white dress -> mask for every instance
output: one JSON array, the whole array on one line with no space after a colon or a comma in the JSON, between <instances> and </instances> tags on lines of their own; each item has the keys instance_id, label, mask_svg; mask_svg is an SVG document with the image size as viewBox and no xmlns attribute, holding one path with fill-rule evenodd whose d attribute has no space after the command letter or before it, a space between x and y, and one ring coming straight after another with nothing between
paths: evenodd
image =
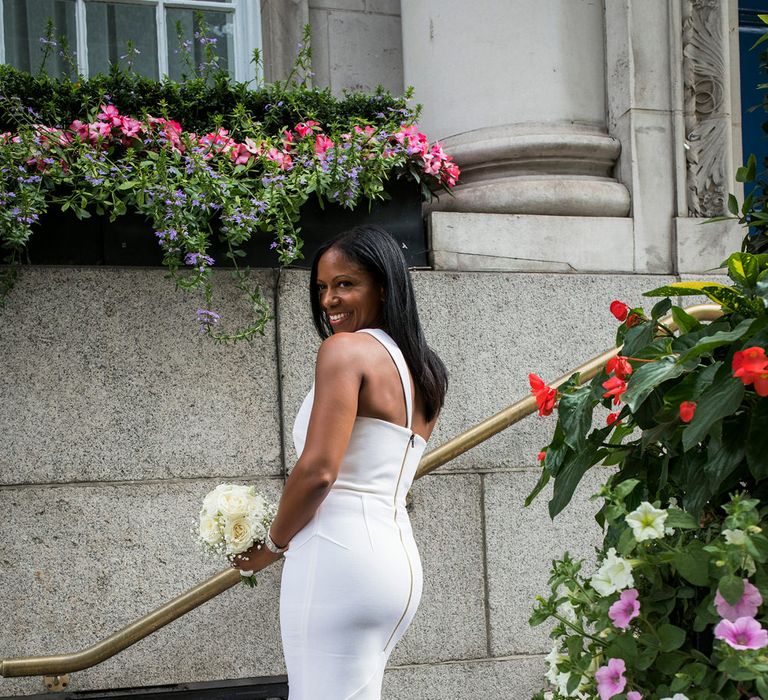
<instances>
[{"instance_id":1,"label":"white dress","mask_svg":"<svg viewBox=\"0 0 768 700\"><path fill-rule=\"evenodd\" d=\"M371 417L357 417L337 478L328 495L306 526L294 536L286 553L282 577L280 601L281 633L288 675L290 700L379 700L383 674L390 653L411 622L422 594L422 567L404 502L427 442L412 432L411 380L404 357L392 338L382 329L360 329L376 338L389 352L398 369L405 397L407 421L406 427ZM304 447L314 395L314 386L299 409L292 434L299 456Z\"/></svg>"}]
</instances>

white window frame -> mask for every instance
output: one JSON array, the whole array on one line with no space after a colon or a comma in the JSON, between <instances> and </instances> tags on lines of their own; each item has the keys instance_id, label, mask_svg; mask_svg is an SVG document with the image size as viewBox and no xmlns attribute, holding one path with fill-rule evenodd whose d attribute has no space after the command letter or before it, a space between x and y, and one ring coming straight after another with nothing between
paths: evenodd
<instances>
[{"instance_id":1,"label":"white window frame","mask_svg":"<svg viewBox=\"0 0 768 700\"><path fill-rule=\"evenodd\" d=\"M208 0L75 0L76 34L77 40L76 45L78 70L86 79L89 75L88 66L86 3L111 3L142 5L155 8L156 14L158 58L158 73L160 77L167 76L169 63L166 16L165 10L169 8L226 11L232 11L234 18L234 28L232 45L234 70L233 80L244 82L256 79L262 80L263 76L257 73L257 68L251 61L254 49L262 50L260 0L230 0L226 2L212 2ZM5 46L3 0L0 0L0 63L5 63Z\"/></svg>"}]
</instances>

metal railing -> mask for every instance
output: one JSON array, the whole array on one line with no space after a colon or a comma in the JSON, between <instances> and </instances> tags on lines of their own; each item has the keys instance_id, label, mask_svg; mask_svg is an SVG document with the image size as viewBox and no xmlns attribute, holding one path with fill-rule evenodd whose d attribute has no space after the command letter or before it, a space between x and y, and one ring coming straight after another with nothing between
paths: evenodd
<instances>
[{"instance_id":1,"label":"metal railing","mask_svg":"<svg viewBox=\"0 0 768 700\"><path fill-rule=\"evenodd\" d=\"M54 686L59 676L96 665L113 656L238 583L241 577L238 570L230 568L220 572L92 646L75 653L47 656L11 658L0 661L0 677L36 676L53 677ZM417 480L536 411L537 405L534 397L529 395L423 456L415 476ZM593 358L548 384L556 388L569 379L575 372L579 372L582 383L595 377L608 361L620 353L621 348L614 348ZM710 321L723 315L718 305L702 304L686 308L687 313L699 320ZM668 327L676 327L670 316L661 320Z\"/></svg>"}]
</instances>

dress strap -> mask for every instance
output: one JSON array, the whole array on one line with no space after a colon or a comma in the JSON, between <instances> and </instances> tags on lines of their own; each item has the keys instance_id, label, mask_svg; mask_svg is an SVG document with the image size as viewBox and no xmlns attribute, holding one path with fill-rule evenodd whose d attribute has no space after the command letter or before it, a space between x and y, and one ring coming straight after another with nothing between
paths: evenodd
<instances>
[{"instance_id":1,"label":"dress strap","mask_svg":"<svg viewBox=\"0 0 768 700\"><path fill-rule=\"evenodd\" d=\"M405 398L407 428L411 430L412 424L412 386L410 374L404 356L402 352L390 335L380 328L364 328L355 332L364 332L373 336L386 348L393 360L399 373Z\"/></svg>"}]
</instances>

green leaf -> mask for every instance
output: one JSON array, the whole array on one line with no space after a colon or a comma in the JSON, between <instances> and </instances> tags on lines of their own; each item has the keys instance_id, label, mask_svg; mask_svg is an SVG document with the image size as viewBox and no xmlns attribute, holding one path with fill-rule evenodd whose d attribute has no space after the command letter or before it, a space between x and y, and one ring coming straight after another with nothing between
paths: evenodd
<instances>
[{"instance_id":1,"label":"green leaf","mask_svg":"<svg viewBox=\"0 0 768 700\"><path fill-rule=\"evenodd\" d=\"M730 344L740 339L746 335L753 324L754 319L749 318L743 321L731 331L714 333L714 334L700 339L695 345L678 359L678 363L682 364L691 359L702 355L709 352L715 348Z\"/></svg>"},{"instance_id":2,"label":"green leaf","mask_svg":"<svg viewBox=\"0 0 768 700\"><path fill-rule=\"evenodd\" d=\"M664 525L667 527L679 529L699 529L699 522L690 514L678 508L670 507L667 511L668 515Z\"/></svg>"},{"instance_id":3,"label":"green leaf","mask_svg":"<svg viewBox=\"0 0 768 700\"><path fill-rule=\"evenodd\" d=\"M732 253L726 261L730 277L735 281L749 288L753 288L760 272L760 267L757 258L751 253Z\"/></svg>"},{"instance_id":4,"label":"green leaf","mask_svg":"<svg viewBox=\"0 0 768 700\"><path fill-rule=\"evenodd\" d=\"M585 446L586 436L592 425L592 415L595 403L591 395L591 388L586 385L574 391L562 395L558 407L559 417L565 436L565 441L573 450L578 452Z\"/></svg>"},{"instance_id":5,"label":"green leaf","mask_svg":"<svg viewBox=\"0 0 768 700\"><path fill-rule=\"evenodd\" d=\"M633 662L637 653L637 643L630 633L625 633L614 638L605 650L605 654L607 658L622 658L630 667Z\"/></svg>"},{"instance_id":6,"label":"green leaf","mask_svg":"<svg viewBox=\"0 0 768 700\"><path fill-rule=\"evenodd\" d=\"M674 358L668 357L652 363L645 364L630 376L627 389L624 394L623 399L629 407L631 411L635 412L639 406L655 388L663 382L681 375L685 371L683 366L675 362Z\"/></svg>"},{"instance_id":7,"label":"green leaf","mask_svg":"<svg viewBox=\"0 0 768 700\"><path fill-rule=\"evenodd\" d=\"M768 561L768 538L761 534L751 534L746 538L745 548L748 554L754 558L757 562L762 563Z\"/></svg>"},{"instance_id":8,"label":"green leaf","mask_svg":"<svg viewBox=\"0 0 768 700\"><path fill-rule=\"evenodd\" d=\"M547 485L551 477L550 473L547 469L542 469L541 476L531 492L529 493L524 502L525 507L529 507L532 502Z\"/></svg>"},{"instance_id":9,"label":"green leaf","mask_svg":"<svg viewBox=\"0 0 768 700\"><path fill-rule=\"evenodd\" d=\"M658 627L657 632L660 642L662 652L671 652L681 647L685 641L686 637L686 631L672 624L663 624Z\"/></svg>"},{"instance_id":10,"label":"green leaf","mask_svg":"<svg viewBox=\"0 0 768 700\"><path fill-rule=\"evenodd\" d=\"M743 579L732 574L725 574L720 580L718 586L719 591L728 604L735 605L741 598L744 591L744 586Z\"/></svg>"},{"instance_id":11,"label":"green leaf","mask_svg":"<svg viewBox=\"0 0 768 700\"><path fill-rule=\"evenodd\" d=\"M566 507L570 501L576 487L587 470L602 459L607 453L606 449L601 449L600 445L611 428L607 427L602 429L593 431L589 437L585 446L581 452L566 459L563 465L556 476L553 491L553 496L549 503L549 514L552 519Z\"/></svg>"},{"instance_id":12,"label":"green leaf","mask_svg":"<svg viewBox=\"0 0 768 700\"><path fill-rule=\"evenodd\" d=\"M693 542L687 550L674 553L674 564L678 572L684 579L693 584L699 586L704 586L709 583L708 566L709 555L703 549L701 543L696 546Z\"/></svg>"},{"instance_id":13,"label":"green leaf","mask_svg":"<svg viewBox=\"0 0 768 700\"><path fill-rule=\"evenodd\" d=\"M617 544L617 550L622 557L627 557L634 549L637 544L637 542L634 537L632 529L627 527L622 533Z\"/></svg>"},{"instance_id":14,"label":"green leaf","mask_svg":"<svg viewBox=\"0 0 768 700\"><path fill-rule=\"evenodd\" d=\"M752 309L750 300L733 287L714 282L700 281L686 281L673 283L644 293L644 296L681 296L704 295L729 310Z\"/></svg>"},{"instance_id":15,"label":"green leaf","mask_svg":"<svg viewBox=\"0 0 768 700\"><path fill-rule=\"evenodd\" d=\"M672 302L668 297L656 303L653 307L651 313L651 317L653 320L657 320L663 316L668 313L668 312L672 306Z\"/></svg>"},{"instance_id":16,"label":"green leaf","mask_svg":"<svg viewBox=\"0 0 768 700\"><path fill-rule=\"evenodd\" d=\"M746 457L748 466L755 480L759 481L768 477L768 398L761 398L754 407L751 417L749 429L746 439Z\"/></svg>"},{"instance_id":17,"label":"green leaf","mask_svg":"<svg viewBox=\"0 0 768 700\"><path fill-rule=\"evenodd\" d=\"M744 386L738 378L728 377L712 384L704 393L699 400L693 420L684 430L682 436L683 447L687 451L702 440L715 422L734 413L740 407L744 394Z\"/></svg>"},{"instance_id":18,"label":"green leaf","mask_svg":"<svg viewBox=\"0 0 768 700\"><path fill-rule=\"evenodd\" d=\"M739 215L739 206L738 202L736 198L733 194L729 194L728 197L727 207L730 213L734 215Z\"/></svg>"},{"instance_id":19,"label":"green leaf","mask_svg":"<svg viewBox=\"0 0 768 700\"><path fill-rule=\"evenodd\" d=\"M674 323L681 332L688 333L701 327L701 323L679 306L673 306L671 310Z\"/></svg>"}]
</instances>

